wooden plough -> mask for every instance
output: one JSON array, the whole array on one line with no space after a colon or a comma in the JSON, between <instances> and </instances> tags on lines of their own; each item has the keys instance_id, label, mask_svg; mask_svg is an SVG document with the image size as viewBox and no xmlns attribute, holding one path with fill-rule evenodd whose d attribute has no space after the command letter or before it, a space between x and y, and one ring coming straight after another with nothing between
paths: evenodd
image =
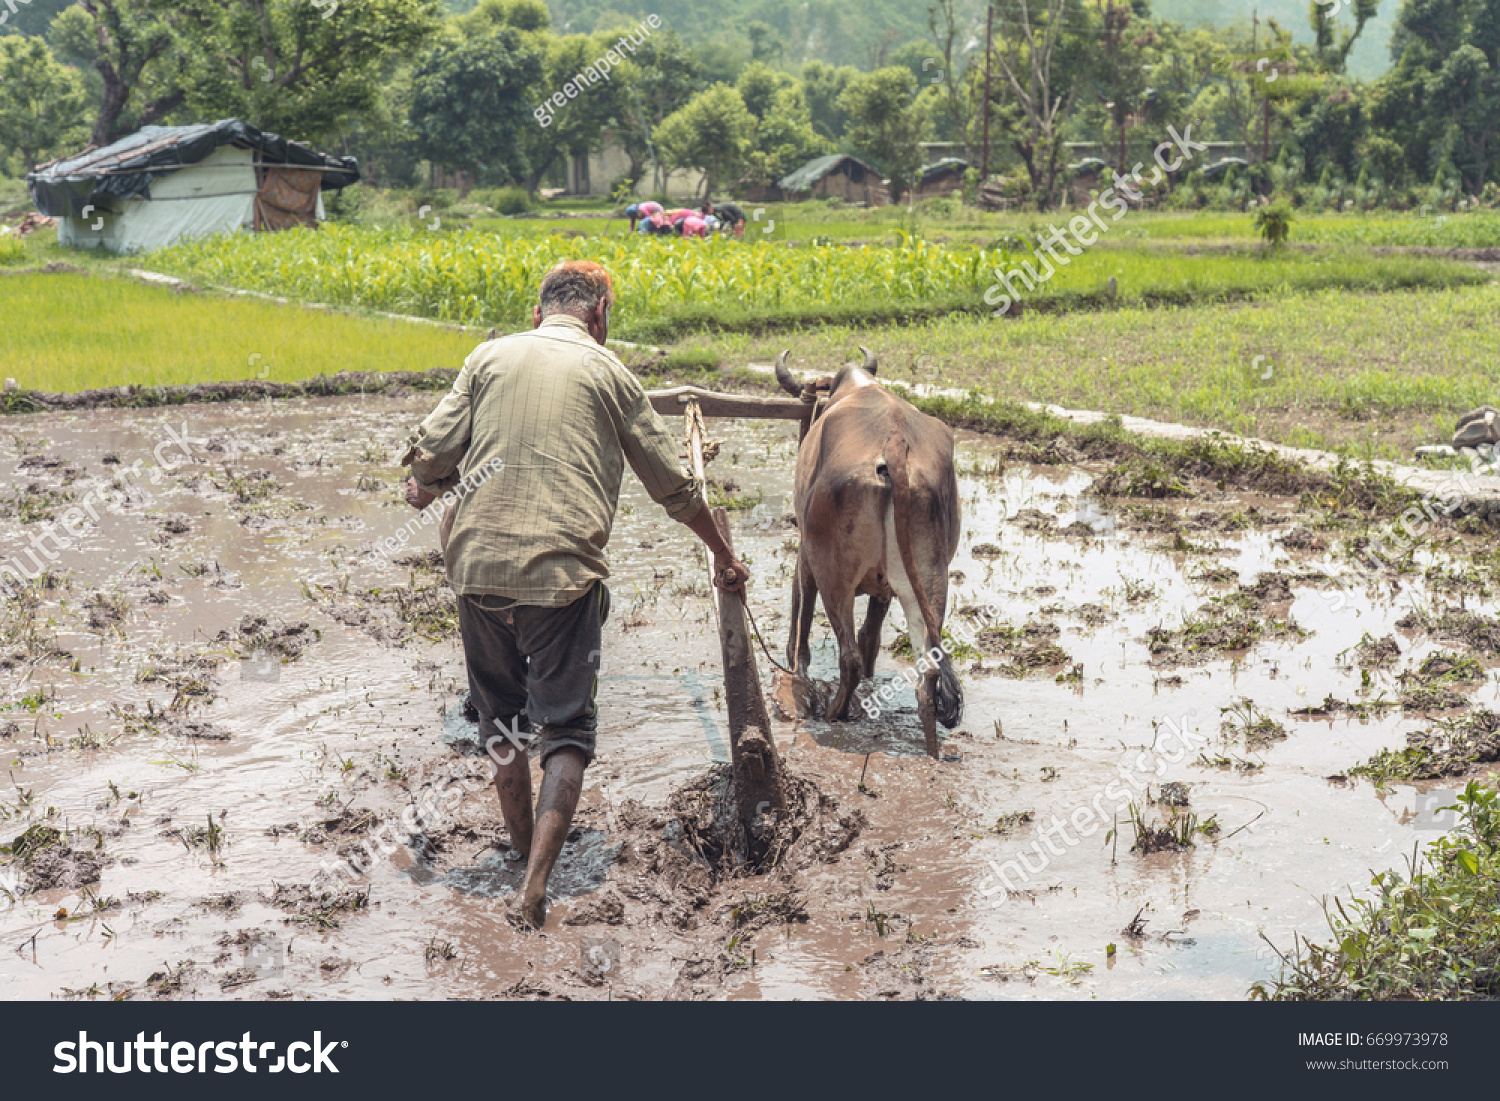
<instances>
[{"instance_id":1,"label":"wooden plough","mask_svg":"<svg viewBox=\"0 0 1500 1101\"><path fill-rule=\"evenodd\" d=\"M787 797L782 764L774 742L742 593L726 593L713 586L711 590L718 620L724 673L725 695L729 716L732 776L739 820L747 839L754 836L756 821L765 814L781 815L786 809ZM814 404L795 399L726 395L688 386L647 393L658 414L685 416L689 453L694 474L706 488L704 416L797 420L801 422L800 436L805 436L813 416ZM733 547L726 509L715 507L711 517L727 545ZM713 570L712 555L705 552L711 577Z\"/></svg>"}]
</instances>

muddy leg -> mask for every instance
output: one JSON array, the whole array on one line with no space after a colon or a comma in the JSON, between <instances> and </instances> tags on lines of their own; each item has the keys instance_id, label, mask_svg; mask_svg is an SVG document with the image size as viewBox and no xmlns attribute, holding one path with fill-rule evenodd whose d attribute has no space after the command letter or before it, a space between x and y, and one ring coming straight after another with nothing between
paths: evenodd
<instances>
[{"instance_id":1,"label":"muddy leg","mask_svg":"<svg viewBox=\"0 0 1500 1101\"><path fill-rule=\"evenodd\" d=\"M862 664L858 640L854 624L853 593L848 591L830 599L830 594L824 593L824 608L830 619L839 649L840 683L838 690L829 706L826 716L828 721L845 721L857 687L862 679Z\"/></svg>"},{"instance_id":2,"label":"muddy leg","mask_svg":"<svg viewBox=\"0 0 1500 1101\"><path fill-rule=\"evenodd\" d=\"M927 672L922 675L917 686L918 711L924 735L927 754L935 760L939 759L939 746L937 733L934 701L937 678L936 672Z\"/></svg>"},{"instance_id":3,"label":"muddy leg","mask_svg":"<svg viewBox=\"0 0 1500 1101\"><path fill-rule=\"evenodd\" d=\"M882 626L891 602L889 598L883 600L872 595L869 600L866 619L859 635L859 645L863 666L862 672L865 677L873 676L879 651Z\"/></svg>"},{"instance_id":4,"label":"muddy leg","mask_svg":"<svg viewBox=\"0 0 1500 1101\"><path fill-rule=\"evenodd\" d=\"M534 824L530 764L526 753L508 745L503 748L497 747L492 759L496 761L494 781L502 812L510 837L512 847L524 861L528 859L533 840ZM509 763L501 765L499 761L508 759Z\"/></svg>"},{"instance_id":5,"label":"muddy leg","mask_svg":"<svg viewBox=\"0 0 1500 1101\"><path fill-rule=\"evenodd\" d=\"M787 647L787 665L800 676L806 676L810 660L810 633L816 608L817 590L811 571L799 555L792 587L791 630Z\"/></svg>"},{"instance_id":6,"label":"muddy leg","mask_svg":"<svg viewBox=\"0 0 1500 1101\"><path fill-rule=\"evenodd\" d=\"M536 809L536 831L516 916L521 923L539 930L545 924L547 882L568 833L581 792L586 760L583 750L571 747L555 749L546 764Z\"/></svg>"}]
</instances>

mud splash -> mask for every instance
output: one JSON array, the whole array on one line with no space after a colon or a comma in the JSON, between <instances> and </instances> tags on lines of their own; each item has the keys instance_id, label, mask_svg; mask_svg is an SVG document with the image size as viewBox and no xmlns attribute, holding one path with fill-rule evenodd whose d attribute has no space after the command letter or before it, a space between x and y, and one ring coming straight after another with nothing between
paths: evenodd
<instances>
[{"instance_id":1,"label":"mud splash","mask_svg":"<svg viewBox=\"0 0 1500 1101\"><path fill-rule=\"evenodd\" d=\"M10 769L0 822L0 997L1058 998L1239 997L1275 963L1261 939L1321 931L1320 899L1356 888L1444 824L1428 782L1379 789L1350 771L1379 753L1425 743L1439 722L1498 710L1488 633L1450 614L1482 615L1496 584L1482 543L1444 528L1396 571L1342 594L1333 585L1365 531L1318 502L1229 491L1190 478L1191 497L1116 497L1089 491L1139 484L1141 474L1058 454L1051 465L1007 462L1007 443L967 436L959 447L966 536L954 569L950 624L989 622L961 661L969 710L937 763L926 758L893 622L873 687L894 690L880 720L833 724L804 713L781 684L777 744L808 790L808 828L771 874L739 878L714 864L693 825L729 752L715 635L698 549L629 482L611 548L615 573L601 694L601 751L558 871L547 933L527 938L500 919L518 874L462 703L462 662L445 613L452 599L425 548L395 565L364 552L410 519L389 460L432 398L373 394L153 410L69 410L8 419L0 460L10 485L0 523L10 549L161 441L169 415L205 442L185 464L78 534L0 616L0 746ZM786 523L794 428L710 423L724 444L714 475L738 487L735 541L755 572L751 606L774 651L783 646L796 534ZM832 682L837 659L822 615L814 628L814 677ZM454 793L420 829L402 834L401 815L432 792ZM1136 852L1137 824L1187 835L1185 844ZM1417 688L1441 688L1442 712L1400 706Z\"/></svg>"}]
</instances>

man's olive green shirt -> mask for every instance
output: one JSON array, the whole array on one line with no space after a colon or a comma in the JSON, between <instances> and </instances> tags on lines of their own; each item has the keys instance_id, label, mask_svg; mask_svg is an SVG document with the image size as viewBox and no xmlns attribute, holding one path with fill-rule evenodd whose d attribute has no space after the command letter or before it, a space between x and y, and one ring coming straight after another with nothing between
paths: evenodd
<instances>
[{"instance_id":1,"label":"man's olive green shirt","mask_svg":"<svg viewBox=\"0 0 1500 1101\"><path fill-rule=\"evenodd\" d=\"M610 573L606 554L626 461L649 493L676 521L691 522L703 506L702 488L679 460L680 445L648 401L640 381L590 335L581 319L554 313L536 329L482 343L469 355L451 390L419 427L404 462L423 489L440 494L454 490L458 501L444 557L451 586L459 594L496 594L530 606L559 607L569 604Z\"/></svg>"}]
</instances>

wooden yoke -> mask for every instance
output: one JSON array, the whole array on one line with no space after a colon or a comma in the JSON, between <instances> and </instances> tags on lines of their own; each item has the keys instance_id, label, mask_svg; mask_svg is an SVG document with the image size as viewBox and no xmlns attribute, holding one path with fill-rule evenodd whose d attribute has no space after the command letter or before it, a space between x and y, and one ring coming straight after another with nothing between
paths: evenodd
<instances>
[{"instance_id":1,"label":"wooden yoke","mask_svg":"<svg viewBox=\"0 0 1500 1101\"><path fill-rule=\"evenodd\" d=\"M809 388L800 399L723 394L692 386L682 386L666 390L648 391L647 396L655 410L661 415L683 415L689 402L695 402L704 416L739 418L786 419L799 421L799 445L808 432L813 421L826 403L826 395L821 398Z\"/></svg>"},{"instance_id":2,"label":"wooden yoke","mask_svg":"<svg viewBox=\"0 0 1500 1101\"><path fill-rule=\"evenodd\" d=\"M722 394L692 386L683 386L666 390L648 391L646 395L658 413L664 415L683 415L689 402L695 403L703 416L800 420L805 417L805 406L801 400L790 398L763 397L748 395Z\"/></svg>"},{"instance_id":3,"label":"wooden yoke","mask_svg":"<svg viewBox=\"0 0 1500 1101\"><path fill-rule=\"evenodd\" d=\"M786 804L780 759L772 736L769 715L763 696L742 594L711 588L719 622L726 700L729 716L733 779L739 818L752 851L757 843L756 821L765 813L781 814ZM683 397L690 456L694 473L706 489L707 483L703 453L705 434L703 416L694 395ZM733 547L725 509L719 507L712 512L714 523L728 546ZM794 408L800 415L804 407L800 401L784 401L777 404ZM711 578L713 571L713 554L706 554Z\"/></svg>"}]
</instances>

